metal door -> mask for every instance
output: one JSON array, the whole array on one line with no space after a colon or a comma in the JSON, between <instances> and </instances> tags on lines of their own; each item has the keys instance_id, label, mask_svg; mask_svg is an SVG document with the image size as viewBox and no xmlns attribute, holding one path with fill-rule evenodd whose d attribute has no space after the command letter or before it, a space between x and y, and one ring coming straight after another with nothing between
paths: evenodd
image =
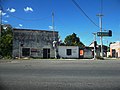
<instances>
[{"instance_id":1,"label":"metal door","mask_svg":"<svg viewBox=\"0 0 120 90\"><path fill-rule=\"evenodd\" d=\"M44 48L43 51L43 58L50 58L50 49L46 48Z\"/></svg>"}]
</instances>

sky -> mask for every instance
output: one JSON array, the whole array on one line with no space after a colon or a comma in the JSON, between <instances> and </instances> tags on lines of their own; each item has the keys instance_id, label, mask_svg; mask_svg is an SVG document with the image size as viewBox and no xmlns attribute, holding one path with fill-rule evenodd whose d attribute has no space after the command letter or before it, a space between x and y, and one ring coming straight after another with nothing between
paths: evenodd
<instances>
[{"instance_id":1,"label":"sky","mask_svg":"<svg viewBox=\"0 0 120 90\"><path fill-rule=\"evenodd\" d=\"M0 0L0 4L2 7L2 23L4 24L8 24L12 25L13 28L34 29L37 30L48 30L52 31L52 12L54 12L54 23L55 31L59 31L59 35L62 41L64 41L65 37L73 33L76 33L77 35L83 43L87 46L89 46L94 39L94 37L92 33L96 33L100 31L100 28L95 25L98 25L99 27L99 17L96 15L99 14L101 11L101 0L75 0L75 1L85 13L95 24L92 23L84 14L73 2L72 0ZM110 42L113 42L120 41L120 0L102 0L102 14L104 15L102 18L102 23L103 31L105 32L109 30L112 30L113 34L112 37L103 37L103 44L108 45L109 45ZM100 43L100 37L97 36L97 41L99 45ZM1 14L1 9L0 12Z\"/></svg>"}]
</instances>

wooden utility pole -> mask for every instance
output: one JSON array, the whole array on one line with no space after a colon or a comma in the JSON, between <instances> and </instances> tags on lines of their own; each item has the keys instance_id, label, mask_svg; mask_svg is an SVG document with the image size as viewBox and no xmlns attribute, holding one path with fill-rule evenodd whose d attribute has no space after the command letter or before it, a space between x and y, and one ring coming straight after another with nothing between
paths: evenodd
<instances>
[{"instance_id":1,"label":"wooden utility pole","mask_svg":"<svg viewBox=\"0 0 120 90\"><path fill-rule=\"evenodd\" d=\"M56 39L55 40L55 35L54 22L54 12L52 12L52 24L53 36L53 45L55 53L55 58L57 58L57 51L56 53L57 49L57 41L55 41Z\"/></svg>"},{"instance_id":2,"label":"wooden utility pole","mask_svg":"<svg viewBox=\"0 0 120 90\"><path fill-rule=\"evenodd\" d=\"M104 15L101 14L96 15L99 16L99 22L100 32L102 32L102 16ZM100 39L101 51L101 57L103 57L103 41L102 40L103 36L101 34Z\"/></svg>"},{"instance_id":3,"label":"wooden utility pole","mask_svg":"<svg viewBox=\"0 0 120 90\"><path fill-rule=\"evenodd\" d=\"M103 0L101 0L100 7L101 9L100 14L96 15L99 17L99 24L100 32L102 32L102 20L103 14L102 13L103 9L103 5L101 4L103 4ZM103 41L102 40L103 36L101 34L100 38L101 50L101 57L103 57Z\"/></svg>"}]
</instances>

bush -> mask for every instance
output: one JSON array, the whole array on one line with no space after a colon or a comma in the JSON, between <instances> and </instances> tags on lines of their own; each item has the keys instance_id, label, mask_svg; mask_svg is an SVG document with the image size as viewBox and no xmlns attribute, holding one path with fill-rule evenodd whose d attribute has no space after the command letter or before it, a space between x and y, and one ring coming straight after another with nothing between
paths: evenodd
<instances>
[{"instance_id":1,"label":"bush","mask_svg":"<svg viewBox=\"0 0 120 90\"><path fill-rule=\"evenodd\" d=\"M10 56L7 56L3 57L3 59L12 59L12 57Z\"/></svg>"}]
</instances>

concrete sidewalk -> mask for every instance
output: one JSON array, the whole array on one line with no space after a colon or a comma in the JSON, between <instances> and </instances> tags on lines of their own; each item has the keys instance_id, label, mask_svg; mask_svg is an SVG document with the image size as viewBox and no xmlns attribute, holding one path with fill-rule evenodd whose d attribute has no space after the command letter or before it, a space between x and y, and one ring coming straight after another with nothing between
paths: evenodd
<instances>
[{"instance_id":1,"label":"concrete sidewalk","mask_svg":"<svg viewBox=\"0 0 120 90\"><path fill-rule=\"evenodd\" d=\"M14 61L30 61L28 60L32 61L37 60L49 61L47 60L54 61L81 61L79 60L83 61L87 61L88 60L88 61L95 60L93 59L35 59L30 58L26 59L20 58L22 59L0 59L0 63L6 63ZM104 60L102 61L109 60L120 60L120 58L104 58ZM95 59L96 60L101 60L99 59Z\"/></svg>"}]
</instances>

